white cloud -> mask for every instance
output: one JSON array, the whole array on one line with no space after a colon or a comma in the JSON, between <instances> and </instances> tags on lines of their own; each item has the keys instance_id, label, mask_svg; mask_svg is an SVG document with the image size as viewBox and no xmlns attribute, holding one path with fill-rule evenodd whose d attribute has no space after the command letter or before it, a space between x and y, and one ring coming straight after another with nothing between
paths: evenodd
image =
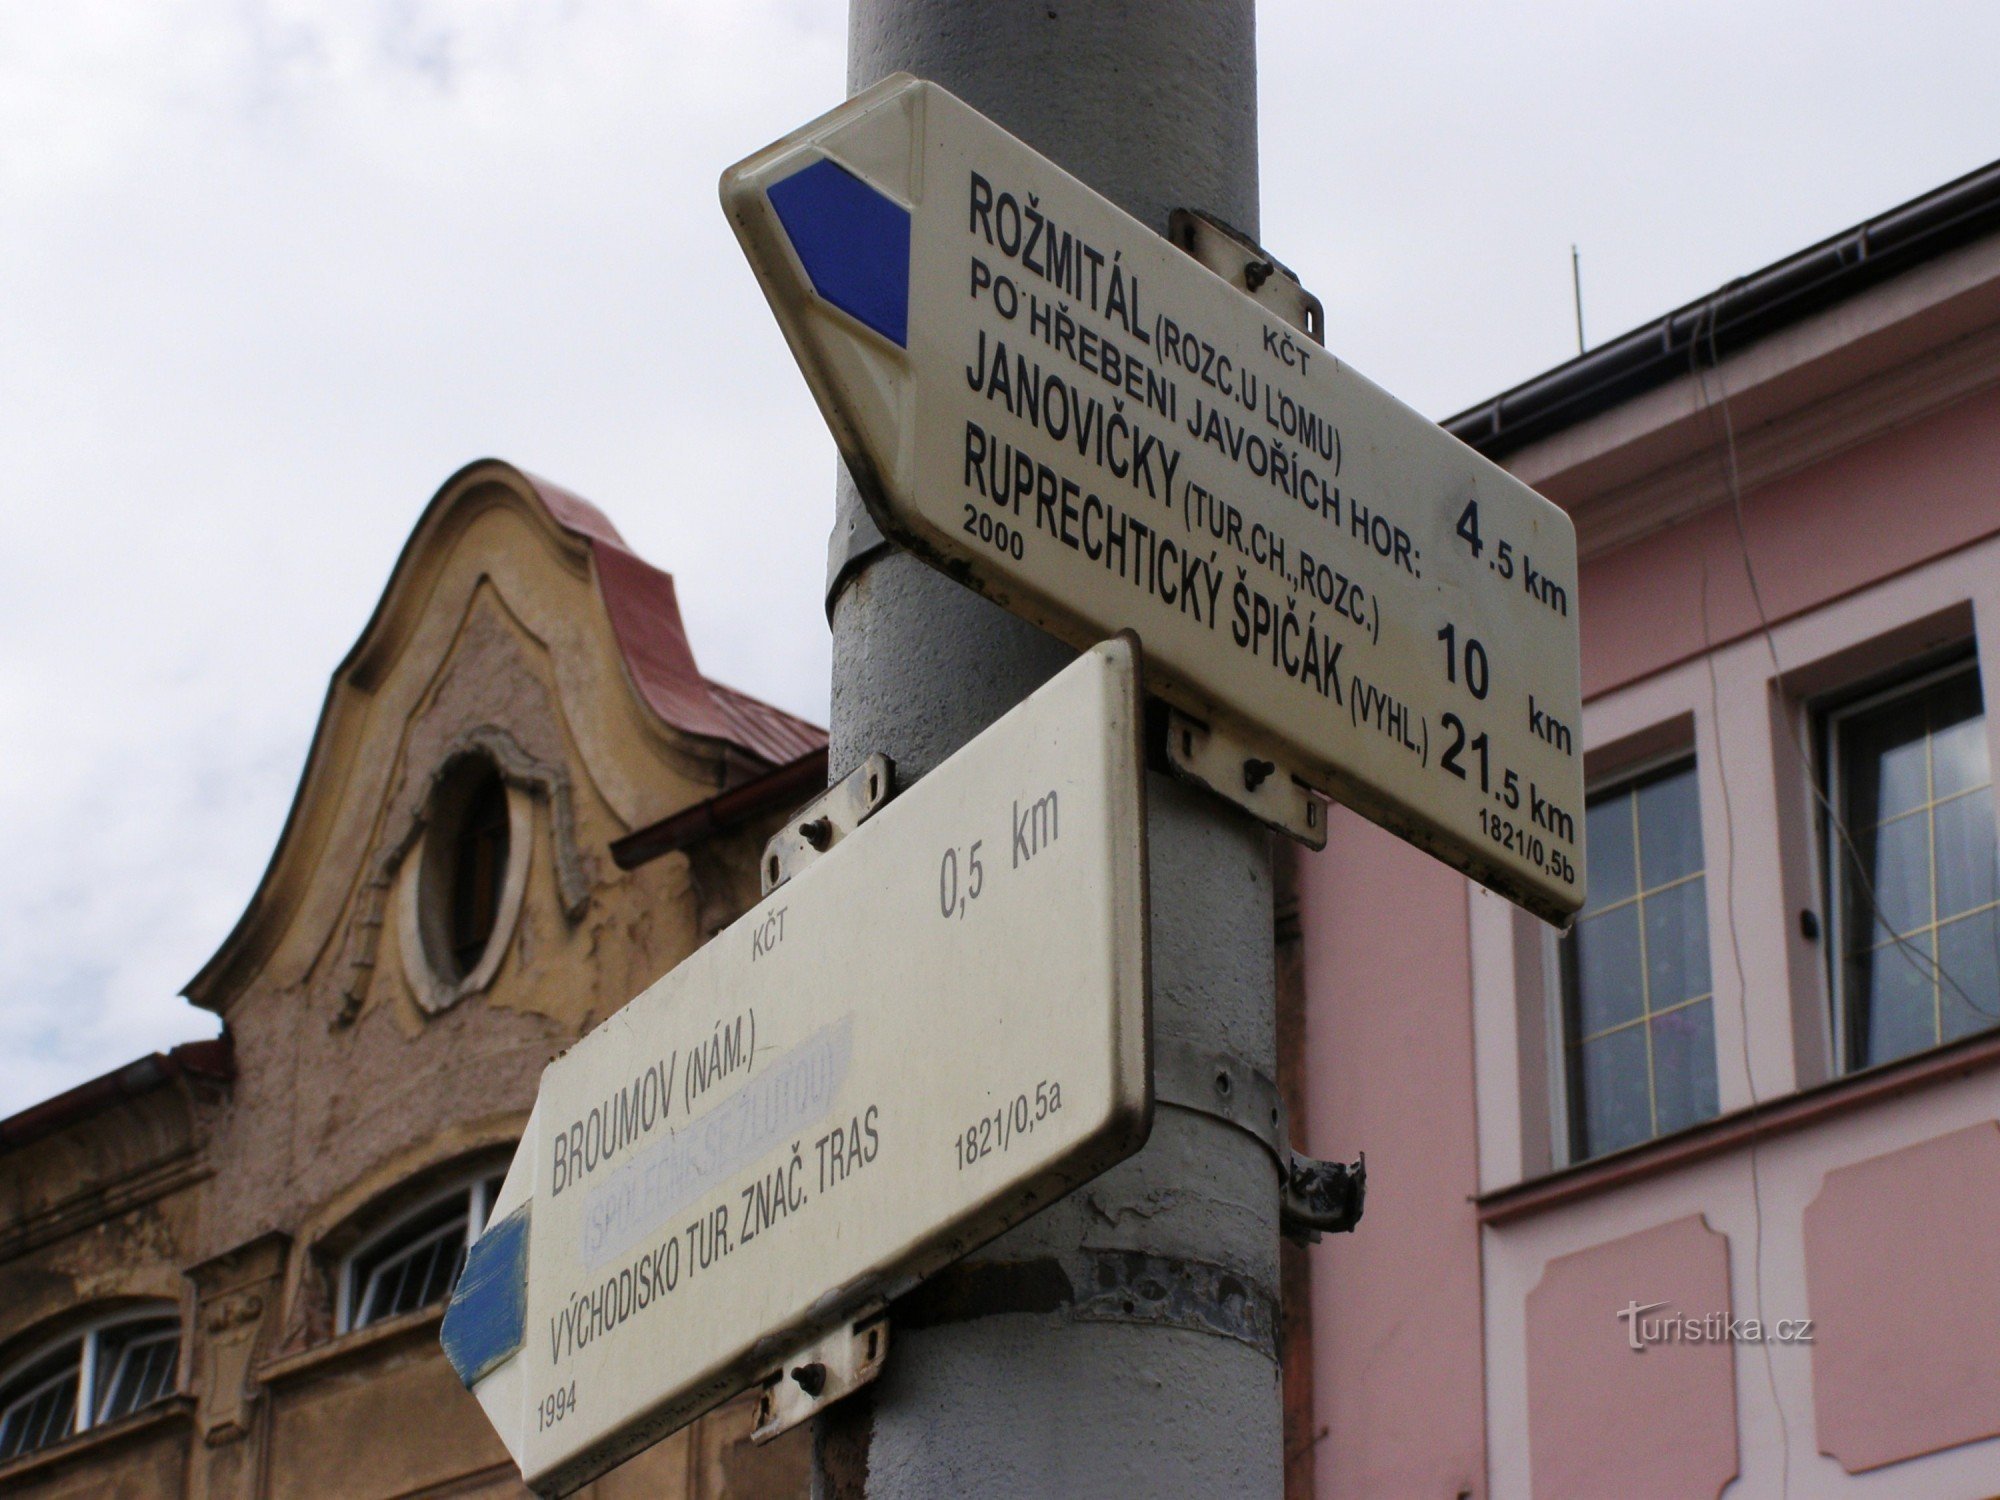
<instances>
[{"instance_id":1,"label":"white cloud","mask_svg":"<svg viewBox=\"0 0 2000 1500\"><path fill-rule=\"evenodd\" d=\"M9 131L0 166L0 302L10 313L0 357L0 450L10 454L0 571L0 842L0 1113L213 1025L172 996L230 930L276 840L329 673L367 617L405 535L433 488L463 461L487 452L514 458L601 500L648 555L678 572L706 666L804 712L824 714L825 633L816 599L831 449L795 376L768 401L768 322L714 202L719 166L840 97L840 19L787 6L186 4L10 14L0 52L0 101L39 128ZM770 52L748 80L717 61ZM790 593L743 587L748 576L798 581Z\"/></svg>"}]
</instances>

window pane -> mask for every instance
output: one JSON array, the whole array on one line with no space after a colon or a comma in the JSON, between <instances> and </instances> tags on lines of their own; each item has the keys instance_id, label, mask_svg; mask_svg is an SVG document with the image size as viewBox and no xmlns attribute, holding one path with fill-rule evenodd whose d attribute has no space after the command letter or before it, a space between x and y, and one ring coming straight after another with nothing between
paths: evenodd
<instances>
[{"instance_id":1,"label":"window pane","mask_svg":"<svg viewBox=\"0 0 2000 1500\"><path fill-rule=\"evenodd\" d=\"M1942 920L1993 902L1996 896L1996 829L1991 796L1976 792L1939 805L1934 812L1936 851L1938 916Z\"/></svg>"},{"instance_id":2,"label":"window pane","mask_svg":"<svg viewBox=\"0 0 2000 1500\"><path fill-rule=\"evenodd\" d=\"M81 1349L81 1342L72 1342L12 1377L0 1391L0 1460L32 1452L70 1436L74 1432Z\"/></svg>"},{"instance_id":3,"label":"window pane","mask_svg":"<svg viewBox=\"0 0 2000 1500\"><path fill-rule=\"evenodd\" d=\"M1864 1064L1886 1062L1936 1045L1936 1004L1929 963L1930 934L1921 934L1904 944L1887 944L1860 956L1850 970L1855 995L1859 1002L1859 1036Z\"/></svg>"},{"instance_id":4,"label":"window pane","mask_svg":"<svg viewBox=\"0 0 2000 1500\"><path fill-rule=\"evenodd\" d=\"M1950 982L1940 984L1941 1041L1949 1041L2000 1025L2000 910L1991 909L1953 921L1938 929L1939 961Z\"/></svg>"},{"instance_id":5,"label":"window pane","mask_svg":"<svg viewBox=\"0 0 2000 1500\"><path fill-rule=\"evenodd\" d=\"M1639 938L1639 910L1630 904L1604 914L1577 922L1574 932L1577 992L1574 1037L1579 1040L1641 1016L1644 1004Z\"/></svg>"},{"instance_id":6,"label":"window pane","mask_svg":"<svg viewBox=\"0 0 2000 1500\"><path fill-rule=\"evenodd\" d=\"M1990 908L2000 891L1985 723L1977 673L1968 669L1937 677L1838 721L1839 802L1855 848L1850 858L1832 829L1842 925L1841 1000L1846 1009L1851 1068L1883 1063L2000 1022L2000 981L1985 941L1991 924L1967 918Z\"/></svg>"},{"instance_id":7,"label":"window pane","mask_svg":"<svg viewBox=\"0 0 2000 1500\"><path fill-rule=\"evenodd\" d=\"M1630 899L1638 887L1632 799L1628 791L1594 800L1587 805L1585 822L1589 893L1586 914Z\"/></svg>"},{"instance_id":8,"label":"window pane","mask_svg":"<svg viewBox=\"0 0 2000 1500\"><path fill-rule=\"evenodd\" d=\"M494 1218L494 1206L504 1183L504 1175L496 1175L483 1180L480 1186L480 1220L471 1238L475 1240L492 1225Z\"/></svg>"},{"instance_id":9,"label":"window pane","mask_svg":"<svg viewBox=\"0 0 2000 1500\"><path fill-rule=\"evenodd\" d=\"M471 973L480 964L494 927L508 856L509 819L505 785L489 765L482 764L479 777L453 837L451 910L452 958L460 975Z\"/></svg>"},{"instance_id":10,"label":"window pane","mask_svg":"<svg viewBox=\"0 0 2000 1500\"><path fill-rule=\"evenodd\" d=\"M1677 880L1703 869L1702 847L1694 767L1651 781L1638 790L1637 795L1642 887L1650 889Z\"/></svg>"},{"instance_id":11,"label":"window pane","mask_svg":"<svg viewBox=\"0 0 2000 1500\"><path fill-rule=\"evenodd\" d=\"M402 1257L382 1265L378 1265L368 1278L357 1325L366 1325L390 1315L400 1299L408 1273L408 1258Z\"/></svg>"},{"instance_id":12,"label":"window pane","mask_svg":"<svg viewBox=\"0 0 2000 1500\"><path fill-rule=\"evenodd\" d=\"M1931 921L1929 818L1920 810L1857 836L1857 844L1865 858L1870 890L1860 891L1862 900L1853 937L1857 945L1869 945L1924 928ZM1867 902L1872 890L1872 908Z\"/></svg>"},{"instance_id":13,"label":"window pane","mask_svg":"<svg viewBox=\"0 0 2000 1500\"><path fill-rule=\"evenodd\" d=\"M466 1246L470 1187L411 1215L350 1262L354 1304L348 1327L358 1328L431 1305L447 1298L461 1267Z\"/></svg>"},{"instance_id":14,"label":"window pane","mask_svg":"<svg viewBox=\"0 0 2000 1500\"><path fill-rule=\"evenodd\" d=\"M179 1352L179 1319L162 1317L115 1326L98 1333L97 1374L97 1422L111 1421L136 1411L172 1392Z\"/></svg>"},{"instance_id":15,"label":"window pane","mask_svg":"<svg viewBox=\"0 0 2000 1500\"><path fill-rule=\"evenodd\" d=\"M34 1431L32 1420L28 1426L36 1447L46 1446L71 1435L75 1429L76 1383L74 1379L66 1377L42 1397L44 1419L38 1433Z\"/></svg>"},{"instance_id":16,"label":"window pane","mask_svg":"<svg viewBox=\"0 0 2000 1500\"><path fill-rule=\"evenodd\" d=\"M1648 1010L1655 1011L1708 994L1711 989L1704 878L1697 878L1646 896L1644 901Z\"/></svg>"},{"instance_id":17,"label":"window pane","mask_svg":"<svg viewBox=\"0 0 2000 1500\"><path fill-rule=\"evenodd\" d=\"M10 1417L15 1418L13 1453L30 1452L62 1440L74 1432L76 1382L73 1372L40 1389L20 1404Z\"/></svg>"},{"instance_id":18,"label":"window pane","mask_svg":"<svg viewBox=\"0 0 2000 1500\"><path fill-rule=\"evenodd\" d=\"M420 1309L444 1298L451 1288L465 1246L463 1217L449 1229L403 1247L380 1263L370 1275L356 1327Z\"/></svg>"},{"instance_id":19,"label":"window pane","mask_svg":"<svg viewBox=\"0 0 2000 1500\"><path fill-rule=\"evenodd\" d=\"M1712 1000L1703 1000L1655 1018L1651 1024L1657 1122L1657 1133L1666 1134L1713 1117L1719 1109Z\"/></svg>"},{"instance_id":20,"label":"window pane","mask_svg":"<svg viewBox=\"0 0 2000 1500\"><path fill-rule=\"evenodd\" d=\"M1578 1052L1577 1086L1581 1097L1579 1155L1595 1156L1646 1140L1653 1134L1647 1075L1646 1039L1644 1026L1632 1026L1582 1045Z\"/></svg>"},{"instance_id":21,"label":"window pane","mask_svg":"<svg viewBox=\"0 0 2000 1500\"><path fill-rule=\"evenodd\" d=\"M1712 989L1697 770L1688 762L1590 799L1585 820L1593 898L1566 945L1564 1020L1570 1051L1572 1146L1580 1157L1611 1150L1710 1118L1718 1109L1711 1005L1704 1003ZM1611 851L1611 883L1604 883L1599 844Z\"/></svg>"},{"instance_id":22,"label":"window pane","mask_svg":"<svg viewBox=\"0 0 2000 1500\"><path fill-rule=\"evenodd\" d=\"M1926 728L1922 704L1899 701L1857 717L1849 727L1847 751L1853 774L1850 826L1856 835L1875 824L1924 806L1929 799Z\"/></svg>"},{"instance_id":23,"label":"window pane","mask_svg":"<svg viewBox=\"0 0 2000 1500\"><path fill-rule=\"evenodd\" d=\"M465 1237L462 1231L434 1242L430 1248L420 1284L422 1289L412 1306L426 1306L445 1299L455 1282L465 1248ZM412 1280L415 1284L419 1279L413 1275Z\"/></svg>"},{"instance_id":24,"label":"window pane","mask_svg":"<svg viewBox=\"0 0 2000 1500\"><path fill-rule=\"evenodd\" d=\"M1987 784L1990 779L1987 739L1977 674L1968 672L1944 685L1931 710L1933 797L1944 798Z\"/></svg>"}]
</instances>

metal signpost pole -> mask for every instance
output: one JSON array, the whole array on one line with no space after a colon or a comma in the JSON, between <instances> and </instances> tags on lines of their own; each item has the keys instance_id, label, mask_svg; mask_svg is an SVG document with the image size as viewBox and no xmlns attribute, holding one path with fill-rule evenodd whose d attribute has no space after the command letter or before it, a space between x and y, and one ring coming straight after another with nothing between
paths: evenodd
<instances>
[{"instance_id":1,"label":"metal signpost pole","mask_svg":"<svg viewBox=\"0 0 2000 1500\"><path fill-rule=\"evenodd\" d=\"M942 1274L896 1309L893 1351L881 1380L816 1419L817 1488L823 1496L1207 1494L1274 1496L1281 1492L1282 1438L1276 1343L1280 1183L1275 1159L1251 1118L1276 1103L1270 835L1215 797L1155 774L1149 789L1157 1118L1146 1150ZM1172 208L1199 208L1255 236L1258 219L1254 0L851 0L849 86L855 93L900 69L940 83L1163 234ZM1068 649L911 556L883 546L843 470L829 571L833 639L832 774L843 775L873 751L889 754L905 781L924 774L1062 666Z\"/></svg>"}]
</instances>

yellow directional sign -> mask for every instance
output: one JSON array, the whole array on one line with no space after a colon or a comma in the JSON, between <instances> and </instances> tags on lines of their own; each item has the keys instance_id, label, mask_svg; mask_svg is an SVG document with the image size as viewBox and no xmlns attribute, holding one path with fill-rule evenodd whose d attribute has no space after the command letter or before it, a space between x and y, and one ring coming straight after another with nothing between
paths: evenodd
<instances>
[{"instance_id":1,"label":"yellow directional sign","mask_svg":"<svg viewBox=\"0 0 2000 1500\"><path fill-rule=\"evenodd\" d=\"M722 201L875 519L888 535L999 603L1080 646L1130 627L1144 639L1149 689L1546 918L1564 922L1584 901L1577 574L1573 526L1561 511L943 89L898 75L726 172Z\"/></svg>"},{"instance_id":2,"label":"yellow directional sign","mask_svg":"<svg viewBox=\"0 0 2000 1500\"><path fill-rule=\"evenodd\" d=\"M457 1289L442 1332L447 1352L536 1491L561 1495L751 1384L785 1356L850 1323L1137 1149L1151 1127L1143 787L1136 649L1123 639L1098 647L839 842L548 1067L526 1135Z\"/></svg>"}]
</instances>

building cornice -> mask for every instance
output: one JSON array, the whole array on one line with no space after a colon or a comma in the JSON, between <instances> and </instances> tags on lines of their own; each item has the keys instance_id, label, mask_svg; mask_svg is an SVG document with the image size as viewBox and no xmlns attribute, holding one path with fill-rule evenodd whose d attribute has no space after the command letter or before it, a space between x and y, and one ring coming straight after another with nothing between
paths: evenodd
<instances>
[{"instance_id":1,"label":"building cornice","mask_svg":"<svg viewBox=\"0 0 2000 1500\"><path fill-rule=\"evenodd\" d=\"M1878 286L1948 257L1959 248L2000 232L2000 161L1987 165L1715 289L1710 293L1444 421L1447 431L1493 458L1511 455L1555 435L1586 426L1598 415L1635 406L1651 391L1800 324L1818 320Z\"/></svg>"}]
</instances>

